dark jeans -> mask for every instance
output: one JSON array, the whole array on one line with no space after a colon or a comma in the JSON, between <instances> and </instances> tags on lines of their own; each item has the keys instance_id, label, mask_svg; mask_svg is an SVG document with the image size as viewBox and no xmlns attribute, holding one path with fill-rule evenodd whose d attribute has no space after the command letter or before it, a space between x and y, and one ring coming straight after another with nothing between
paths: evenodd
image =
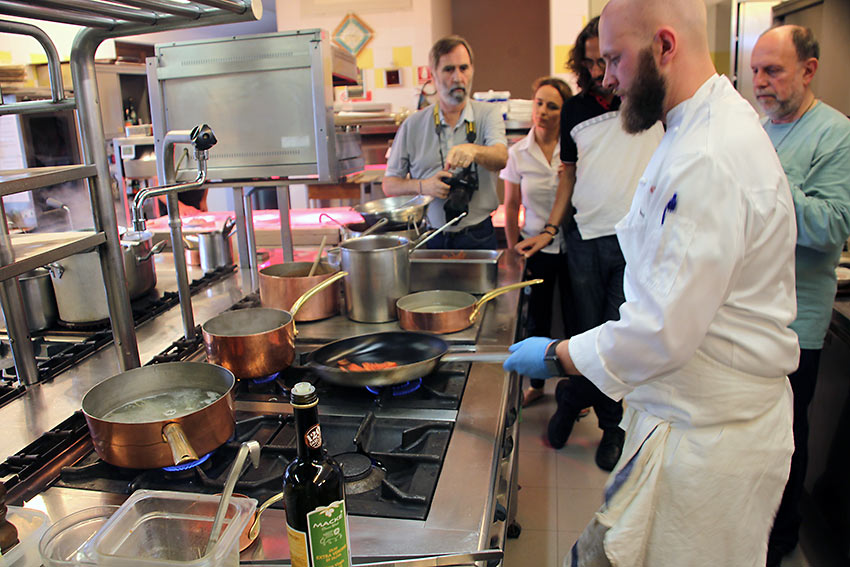
<instances>
[{"instance_id":1,"label":"dark jeans","mask_svg":"<svg viewBox=\"0 0 850 567\"><path fill-rule=\"evenodd\" d=\"M553 298L556 286L560 295L561 314L565 325L572 318L570 309L571 299L571 293L568 276L565 271L565 260L563 254L557 254L538 252L526 260L525 279L544 279L543 283L525 288L525 292L528 296L528 309L525 337L538 336L551 336L551 330L554 313L553 309L554 303ZM544 387L544 380L531 379L530 383L532 387L539 388Z\"/></svg>"},{"instance_id":2,"label":"dark jeans","mask_svg":"<svg viewBox=\"0 0 850 567\"><path fill-rule=\"evenodd\" d=\"M808 408L814 395L821 350L801 349L799 368L789 376L794 398L793 405L793 435L795 447L790 466L790 473L769 539L769 546L774 547L784 554L794 549L798 541L798 534L802 519L800 512L800 501L807 469L809 425L808 418Z\"/></svg>"},{"instance_id":3,"label":"dark jeans","mask_svg":"<svg viewBox=\"0 0 850 567\"><path fill-rule=\"evenodd\" d=\"M582 240L578 229L574 226L566 235L567 265L574 301L574 314L578 333L591 329L609 320L619 320L619 307L624 302L623 281L625 262L615 235L586 240ZM600 429L617 427L622 416L622 403L609 398L583 376L569 377L560 392L557 406L571 414L592 405L598 417Z\"/></svg>"},{"instance_id":4,"label":"dark jeans","mask_svg":"<svg viewBox=\"0 0 850 567\"><path fill-rule=\"evenodd\" d=\"M577 228L573 228L566 236L567 265L574 295L578 332L583 332L599 325L606 321L619 319L619 307L624 301L623 280L625 261L615 235L586 240L582 240Z\"/></svg>"},{"instance_id":5,"label":"dark jeans","mask_svg":"<svg viewBox=\"0 0 850 567\"><path fill-rule=\"evenodd\" d=\"M483 221L475 225L469 226L454 232L442 232L427 242L425 246L430 249L487 249L494 250L498 248L498 243L490 216Z\"/></svg>"}]
</instances>

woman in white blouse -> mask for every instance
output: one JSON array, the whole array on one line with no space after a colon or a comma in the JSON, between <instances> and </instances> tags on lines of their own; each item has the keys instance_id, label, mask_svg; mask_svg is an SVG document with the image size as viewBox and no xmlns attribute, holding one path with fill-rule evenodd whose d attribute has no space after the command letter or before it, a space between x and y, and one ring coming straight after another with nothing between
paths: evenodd
<instances>
[{"instance_id":1,"label":"woman in white blouse","mask_svg":"<svg viewBox=\"0 0 850 567\"><path fill-rule=\"evenodd\" d=\"M499 174L505 183L505 230L509 248L526 258L526 277L531 278L543 278L545 283L527 288L530 293L526 336L551 336L553 293L558 280L563 308L569 299L568 282L564 270L565 263L562 254L563 240L559 230L568 199L565 181L561 172L560 149L560 122L563 103L571 96L570 88L564 81L553 77L543 77L536 80L533 86L532 117L533 126L526 137L510 147L507 165ZM543 395L543 380L532 380L531 385L524 393L523 406ZM520 203L525 208L524 224L520 227L519 219Z\"/></svg>"}]
</instances>

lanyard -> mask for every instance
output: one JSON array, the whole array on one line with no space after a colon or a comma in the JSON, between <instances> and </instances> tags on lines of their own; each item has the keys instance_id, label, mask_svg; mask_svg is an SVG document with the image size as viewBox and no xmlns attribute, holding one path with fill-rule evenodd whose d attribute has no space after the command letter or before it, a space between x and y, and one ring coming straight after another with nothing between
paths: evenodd
<instances>
[{"instance_id":1,"label":"lanyard","mask_svg":"<svg viewBox=\"0 0 850 567\"><path fill-rule=\"evenodd\" d=\"M442 150L441 140L442 126L439 114L439 106L436 102L433 107L433 116L435 127L435 131L438 137L438 148L440 153L441 165L445 169L445 162ZM465 121L466 139L468 143L472 143L476 140L475 121L471 122Z\"/></svg>"}]
</instances>

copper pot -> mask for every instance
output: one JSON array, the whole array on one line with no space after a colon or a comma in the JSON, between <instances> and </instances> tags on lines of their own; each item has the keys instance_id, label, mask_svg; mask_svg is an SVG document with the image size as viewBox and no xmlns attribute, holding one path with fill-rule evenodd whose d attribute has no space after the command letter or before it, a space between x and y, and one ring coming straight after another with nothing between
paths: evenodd
<instances>
[{"instance_id":1,"label":"copper pot","mask_svg":"<svg viewBox=\"0 0 850 567\"><path fill-rule=\"evenodd\" d=\"M294 316L310 297L346 276L347 272L337 272L309 290L296 300L289 311L264 307L227 311L209 320L201 326L208 361L228 369L239 379L253 379L265 377L285 369L290 366L294 358L294 341L297 333Z\"/></svg>"},{"instance_id":2,"label":"copper pot","mask_svg":"<svg viewBox=\"0 0 850 567\"><path fill-rule=\"evenodd\" d=\"M82 399L82 408L98 457L115 466L139 469L159 468L193 461L223 444L234 433L235 423L233 388L236 380L230 371L215 365L195 362L176 362L158 364L130 370L111 377L90 389ZM135 417L112 415L116 409L142 403L154 396L165 395L172 399L176 398L176 391L184 389L199 390L203 393L213 392L218 396L213 402L198 409L185 408L167 417L165 412L153 411L146 417Z\"/></svg>"},{"instance_id":3,"label":"copper pot","mask_svg":"<svg viewBox=\"0 0 850 567\"><path fill-rule=\"evenodd\" d=\"M407 295L399 299L396 304L400 326L406 330L439 333L451 333L465 329L473 324L482 312L487 302L504 293L527 286L542 283L542 278L508 285L494 289L477 299L469 293L449 290L430 290Z\"/></svg>"},{"instance_id":4,"label":"copper pot","mask_svg":"<svg viewBox=\"0 0 850 567\"><path fill-rule=\"evenodd\" d=\"M286 310L290 309L297 299L307 291L331 277L340 270L326 262L322 262L318 265L315 275L307 277L313 262L291 262L287 263L271 265L259 271L259 288L261 304L265 307ZM339 312L340 285L336 282L321 290L307 300L295 315L295 322L313 321L333 316Z\"/></svg>"}]
</instances>

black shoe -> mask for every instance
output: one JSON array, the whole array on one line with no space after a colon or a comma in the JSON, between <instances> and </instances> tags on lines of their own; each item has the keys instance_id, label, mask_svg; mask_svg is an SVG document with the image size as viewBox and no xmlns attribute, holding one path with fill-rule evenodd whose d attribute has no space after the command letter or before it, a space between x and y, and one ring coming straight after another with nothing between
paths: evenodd
<instances>
[{"instance_id":1,"label":"black shoe","mask_svg":"<svg viewBox=\"0 0 850 567\"><path fill-rule=\"evenodd\" d=\"M618 427L603 430L603 435L596 453L595 460L597 465L603 470L608 471L612 471L621 455L624 442L625 432Z\"/></svg>"},{"instance_id":2,"label":"black shoe","mask_svg":"<svg viewBox=\"0 0 850 567\"><path fill-rule=\"evenodd\" d=\"M576 419L576 415L568 412L563 409L559 407L550 419L547 430L547 435L549 443L554 449L560 449L565 445L569 437Z\"/></svg>"}]
</instances>

